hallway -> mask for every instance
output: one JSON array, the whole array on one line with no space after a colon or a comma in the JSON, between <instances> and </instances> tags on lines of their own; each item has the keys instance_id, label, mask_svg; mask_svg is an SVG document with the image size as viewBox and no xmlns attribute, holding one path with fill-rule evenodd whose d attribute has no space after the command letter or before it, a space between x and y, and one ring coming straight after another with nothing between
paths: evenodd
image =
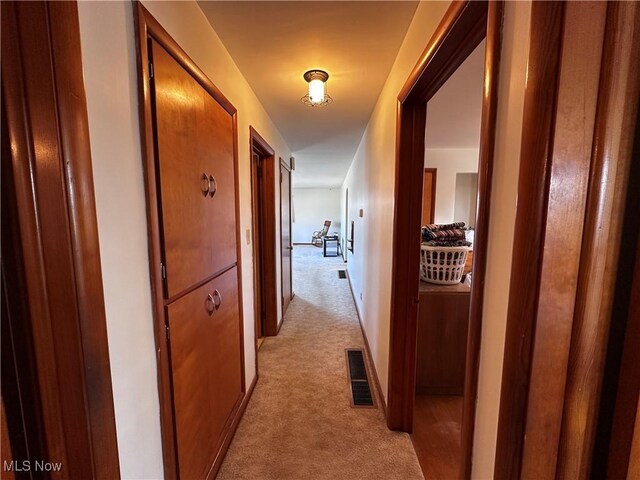
<instances>
[{"instance_id":1,"label":"hallway","mask_svg":"<svg viewBox=\"0 0 640 480\"><path fill-rule=\"evenodd\" d=\"M219 479L284 479L303 478L326 479L344 478L355 479L423 479L415 453L408 435L387 430L379 399L375 409L350 407L350 395L346 372L345 347L364 348L364 342L347 279L339 279L337 271L346 267L341 258L323 258L321 249L309 246L295 246L293 256L295 298L290 305L278 336L266 339L259 352L259 380L219 473Z\"/></svg>"}]
</instances>

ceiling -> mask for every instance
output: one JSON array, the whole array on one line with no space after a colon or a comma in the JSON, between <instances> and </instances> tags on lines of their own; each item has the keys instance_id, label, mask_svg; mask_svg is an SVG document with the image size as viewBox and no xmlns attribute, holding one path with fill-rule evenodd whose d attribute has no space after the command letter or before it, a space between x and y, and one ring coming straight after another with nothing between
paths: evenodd
<instances>
[{"instance_id":1,"label":"ceiling","mask_svg":"<svg viewBox=\"0 0 640 480\"><path fill-rule=\"evenodd\" d=\"M426 135L425 148L479 148L484 76L484 59L485 41L483 40L480 44L427 103Z\"/></svg>"},{"instance_id":2,"label":"ceiling","mask_svg":"<svg viewBox=\"0 0 640 480\"><path fill-rule=\"evenodd\" d=\"M296 169L293 176L293 187L340 187L350 165L376 102L388 75L417 6L418 1L286 1L282 2L260 1L198 1L202 10L283 136L296 158ZM302 76L309 69L322 69L330 74L326 89L334 100L332 104L319 108L306 107L299 99L307 93L307 85Z\"/></svg>"}]
</instances>

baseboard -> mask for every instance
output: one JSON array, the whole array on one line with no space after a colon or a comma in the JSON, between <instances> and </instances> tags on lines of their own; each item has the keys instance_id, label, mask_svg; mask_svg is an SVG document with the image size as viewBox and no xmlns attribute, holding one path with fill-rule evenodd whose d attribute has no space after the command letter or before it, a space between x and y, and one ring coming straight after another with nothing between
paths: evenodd
<instances>
[{"instance_id":1,"label":"baseboard","mask_svg":"<svg viewBox=\"0 0 640 480\"><path fill-rule=\"evenodd\" d=\"M256 374L250 385L239 406L237 409L231 424L228 429L221 448L207 477L209 479L215 479L227 453L230 445L236 432L238 425L244 414L247 405L251 398L258 379L258 374L256 371Z\"/></svg>"},{"instance_id":2,"label":"baseboard","mask_svg":"<svg viewBox=\"0 0 640 480\"><path fill-rule=\"evenodd\" d=\"M387 409L385 400L373 358L366 333L363 325L362 318L350 278L348 269L346 269L346 274L358 318L362 334L364 339L367 357L369 358L369 363L371 367L373 378L383 411L385 418Z\"/></svg>"}]
</instances>

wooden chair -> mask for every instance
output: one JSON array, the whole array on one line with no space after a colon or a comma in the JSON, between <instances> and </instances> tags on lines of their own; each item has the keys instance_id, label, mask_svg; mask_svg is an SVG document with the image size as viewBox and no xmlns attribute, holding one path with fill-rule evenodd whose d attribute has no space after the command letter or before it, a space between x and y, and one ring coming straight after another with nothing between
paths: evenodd
<instances>
[{"instance_id":1,"label":"wooden chair","mask_svg":"<svg viewBox=\"0 0 640 480\"><path fill-rule=\"evenodd\" d=\"M323 240L325 236L326 236L328 232L332 222L330 220L326 220L324 223L323 229L319 231L314 232L312 236L312 243L314 246L321 247L323 244Z\"/></svg>"}]
</instances>

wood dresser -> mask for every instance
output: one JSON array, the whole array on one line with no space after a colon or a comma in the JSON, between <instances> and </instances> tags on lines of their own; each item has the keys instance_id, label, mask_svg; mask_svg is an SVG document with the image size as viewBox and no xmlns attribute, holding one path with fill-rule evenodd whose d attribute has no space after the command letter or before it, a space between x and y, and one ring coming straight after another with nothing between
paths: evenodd
<instances>
[{"instance_id":1,"label":"wood dresser","mask_svg":"<svg viewBox=\"0 0 640 480\"><path fill-rule=\"evenodd\" d=\"M417 344L417 357L416 390L420 394L462 395L464 387L465 366L471 284L467 282L451 285L436 285L420 281Z\"/></svg>"}]
</instances>

